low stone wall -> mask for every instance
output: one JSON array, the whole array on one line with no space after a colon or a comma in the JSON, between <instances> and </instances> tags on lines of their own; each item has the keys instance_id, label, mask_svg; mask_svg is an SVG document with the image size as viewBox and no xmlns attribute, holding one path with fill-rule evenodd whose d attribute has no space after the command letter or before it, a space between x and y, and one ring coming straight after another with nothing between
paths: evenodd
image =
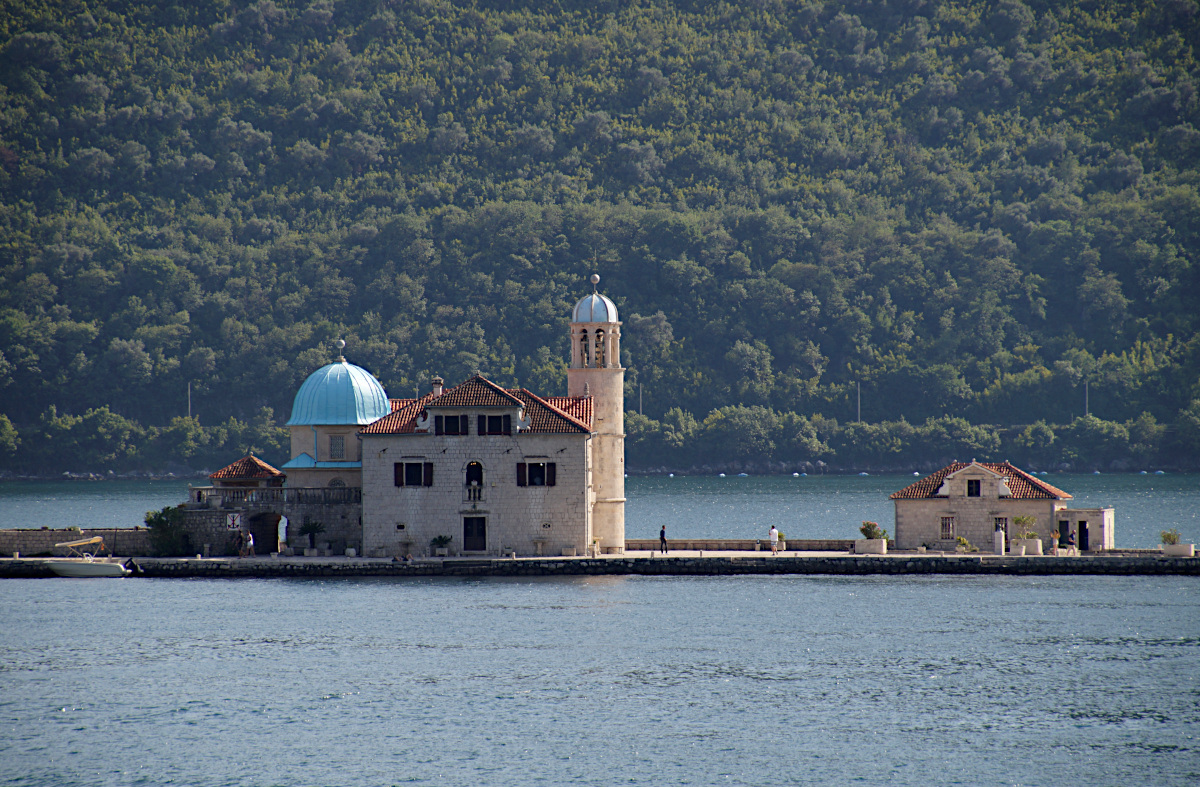
<instances>
[{"instance_id":1,"label":"low stone wall","mask_svg":"<svg viewBox=\"0 0 1200 787\"><path fill-rule=\"evenodd\" d=\"M737 551L770 551L769 539L668 539L668 550ZM786 546L789 551L849 552L853 549L854 539L786 539ZM660 544L659 539L626 539L626 551L658 551Z\"/></svg>"},{"instance_id":2,"label":"low stone wall","mask_svg":"<svg viewBox=\"0 0 1200 787\"><path fill-rule=\"evenodd\" d=\"M262 578L266 577L313 578L381 576L563 576L586 575L695 575L710 576L764 574L829 575L915 575L938 574L977 575L1176 575L1200 577L1200 558L1082 556L1078 557L1030 557L905 555L897 557L836 555L816 557L775 557L764 555L740 557L642 557L419 560L407 563L376 559L212 559L208 560L151 558L135 560L138 576L161 578ZM41 560L0 560L0 577L50 576L49 570Z\"/></svg>"},{"instance_id":3,"label":"low stone wall","mask_svg":"<svg viewBox=\"0 0 1200 787\"><path fill-rule=\"evenodd\" d=\"M142 557L152 554L148 529L86 529L81 532L64 529L22 529L0 530L0 555L11 556L15 551L26 557L43 556L66 556L69 550L63 548L56 548L54 544L98 536L103 537L107 553L123 556Z\"/></svg>"}]
</instances>

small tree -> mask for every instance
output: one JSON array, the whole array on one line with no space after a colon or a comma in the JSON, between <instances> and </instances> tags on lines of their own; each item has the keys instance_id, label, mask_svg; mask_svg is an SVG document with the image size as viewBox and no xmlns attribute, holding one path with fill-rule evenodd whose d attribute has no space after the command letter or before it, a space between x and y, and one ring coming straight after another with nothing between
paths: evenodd
<instances>
[{"instance_id":1,"label":"small tree","mask_svg":"<svg viewBox=\"0 0 1200 787\"><path fill-rule=\"evenodd\" d=\"M1177 545L1180 541L1181 535L1178 530L1173 528L1173 529L1161 531L1160 535L1162 544L1167 545Z\"/></svg>"},{"instance_id":2,"label":"small tree","mask_svg":"<svg viewBox=\"0 0 1200 787\"><path fill-rule=\"evenodd\" d=\"M864 521L859 529L865 539L880 539L887 540L888 534L886 530L880 528L876 522L870 521Z\"/></svg>"},{"instance_id":3,"label":"small tree","mask_svg":"<svg viewBox=\"0 0 1200 787\"><path fill-rule=\"evenodd\" d=\"M1020 529L1015 533L1014 537L1020 539L1040 539L1040 534L1031 528L1037 523L1037 517L1030 515L1021 515L1013 518L1013 525Z\"/></svg>"},{"instance_id":4,"label":"small tree","mask_svg":"<svg viewBox=\"0 0 1200 787\"><path fill-rule=\"evenodd\" d=\"M190 537L186 530L186 512L182 506L168 506L158 511L147 512L144 521L148 528L151 545L158 556L169 557L183 556L192 553Z\"/></svg>"}]
</instances>

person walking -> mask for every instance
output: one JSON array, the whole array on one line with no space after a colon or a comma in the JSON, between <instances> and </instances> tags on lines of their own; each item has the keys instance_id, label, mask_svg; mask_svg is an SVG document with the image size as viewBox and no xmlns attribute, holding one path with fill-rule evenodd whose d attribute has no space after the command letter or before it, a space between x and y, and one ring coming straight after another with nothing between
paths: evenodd
<instances>
[{"instance_id":1,"label":"person walking","mask_svg":"<svg viewBox=\"0 0 1200 787\"><path fill-rule=\"evenodd\" d=\"M663 525L660 530L660 550L662 554L667 554L668 550L667 545L667 541L665 529L665 525Z\"/></svg>"},{"instance_id":2,"label":"person walking","mask_svg":"<svg viewBox=\"0 0 1200 787\"><path fill-rule=\"evenodd\" d=\"M255 557L254 540L252 532L248 531L247 530L245 544L246 551L249 557Z\"/></svg>"},{"instance_id":3,"label":"person walking","mask_svg":"<svg viewBox=\"0 0 1200 787\"><path fill-rule=\"evenodd\" d=\"M777 556L778 552L779 532L773 524L769 531L769 537L772 554Z\"/></svg>"},{"instance_id":4,"label":"person walking","mask_svg":"<svg viewBox=\"0 0 1200 787\"><path fill-rule=\"evenodd\" d=\"M1079 554L1077 547L1076 532L1074 527L1069 534L1068 543L1068 555L1078 556Z\"/></svg>"}]
</instances>

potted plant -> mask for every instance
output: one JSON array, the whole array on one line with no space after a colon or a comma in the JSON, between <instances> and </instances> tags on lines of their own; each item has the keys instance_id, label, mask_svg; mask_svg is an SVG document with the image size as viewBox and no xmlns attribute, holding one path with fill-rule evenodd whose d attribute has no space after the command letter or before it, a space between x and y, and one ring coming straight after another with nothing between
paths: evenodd
<instances>
[{"instance_id":1,"label":"potted plant","mask_svg":"<svg viewBox=\"0 0 1200 787\"><path fill-rule=\"evenodd\" d=\"M786 551L787 548L786 543L786 536L782 531L778 531L778 550L781 552Z\"/></svg>"},{"instance_id":2,"label":"potted plant","mask_svg":"<svg viewBox=\"0 0 1200 787\"><path fill-rule=\"evenodd\" d=\"M973 545L963 536L956 536L956 551L960 553L974 553L979 551L979 549Z\"/></svg>"},{"instance_id":3,"label":"potted plant","mask_svg":"<svg viewBox=\"0 0 1200 787\"><path fill-rule=\"evenodd\" d=\"M436 557L444 557L448 555L448 549L449 545L452 541L452 537L448 535L438 535L431 539L430 544Z\"/></svg>"},{"instance_id":4,"label":"potted plant","mask_svg":"<svg viewBox=\"0 0 1200 787\"><path fill-rule=\"evenodd\" d=\"M1164 555L1176 557L1194 557L1195 553L1194 543L1181 544L1180 541L1181 536L1177 529L1172 528L1161 532L1161 549Z\"/></svg>"},{"instance_id":5,"label":"potted plant","mask_svg":"<svg viewBox=\"0 0 1200 787\"><path fill-rule=\"evenodd\" d=\"M1043 547L1039 532L1032 529L1037 520L1037 516L1025 515L1013 517L1013 523L1018 529L1011 541L1012 546L1019 547L1025 555L1043 555Z\"/></svg>"},{"instance_id":6,"label":"potted plant","mask_svg":"<svg viewBox=\"0 0 1200 787\"><path fill-rule=\"evenodd\" d=\"M864 538L855 540L854 550L855 554L886 554L888 534L886 530L882 530L876 522L868 521L863 521L859 529Z\"/></svg>"},{"instance_id":7,"label":"potted plant","mask_svg":"<svg viewBox=\"0 0 1200 787\"><path fill-rule=\"evenodd\" d=\"M299 534L306 537L308 546L304 549L306 557L316 556L316 550L315 537L325 531L325 527L322 522L314 521L304 522L299 531Z\"/></svg>"}]
</instances>

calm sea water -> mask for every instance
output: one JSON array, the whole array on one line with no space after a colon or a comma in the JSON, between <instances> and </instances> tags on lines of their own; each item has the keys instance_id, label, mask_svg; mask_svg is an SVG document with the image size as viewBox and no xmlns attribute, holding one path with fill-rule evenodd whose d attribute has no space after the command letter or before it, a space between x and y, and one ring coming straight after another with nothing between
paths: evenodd
<instances>
[{"instance_id":1,"label":"calm sea water","mask_svg":"<svg viewBox=\"0 0 1200 787\"><path fill-rule=\"evenodd\" d=\"M104 580L0 580L0 783L8 785L241 785L781 785L817 783L1015 785L1112 784L1196 785L1200 780L1200 586L1195 578L835 577L696 577L298 581Z\"/></svg>"},{"instance_id":2,"label":"calm sea water","mask_svg":"<svg viewBox=\"0 0 1200 787\"><path fill-rule=\"evenodd\" d=\"M627 537L656 539L660 526L665 524L671 538L763 538L772 523L792 538L853 538L862 520L874 520L892 532L894 516L889 495L915 481L912 476L886 475L879 476L637 477L627 478ZM132 527L142 523L146 512L187 500L186 481L146 481L76 482L0 482L0 528L27 527ZM1176 527L1187 541L1200 543L1200 474L1140 475L1053 475L1046 480L1074 495L1073 505L1081 507L1113 506L1116 510L1116 546L1148 549L1158 544L1160 531Z\"/></svg>"}]
</instances>

